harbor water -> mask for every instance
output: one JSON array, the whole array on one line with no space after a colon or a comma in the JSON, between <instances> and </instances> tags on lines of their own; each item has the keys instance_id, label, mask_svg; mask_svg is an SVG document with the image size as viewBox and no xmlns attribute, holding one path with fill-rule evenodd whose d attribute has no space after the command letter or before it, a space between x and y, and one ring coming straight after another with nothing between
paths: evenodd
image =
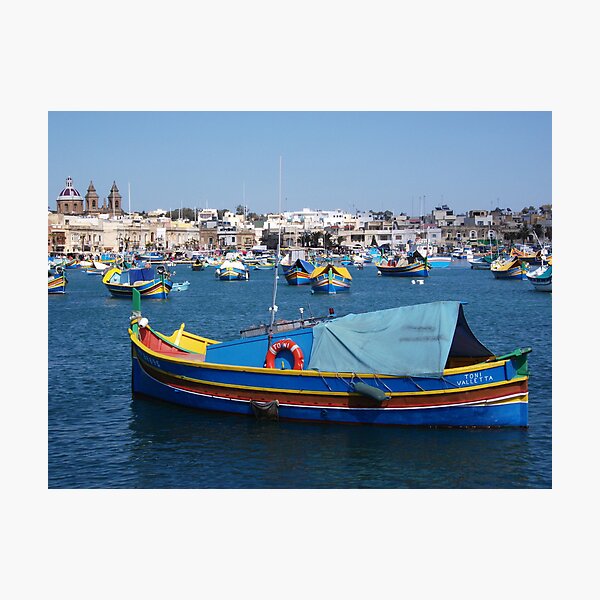
<instances>
[{"instance_id":1,"label":"harbor water","mask_svg":"<svg viewBox=\"0 0 600 600\"><path fill-rule=\"evenodd\" d=\"M374 265L360 270L350 267L353 279L349 294L311 295L310 286L289 286L280 275L277 298L278 318L298 318L301 306L305 315L325 316L332 307L337 316L441 300L463 300L466 319L477 338L492 351L499 354L530 345L529 429L442 429L285 422L260 422L249 417L195 411L154 400L132 398L130 346L127 331L132 302L110 296L99 275L90 275L78 269L67 270L67 294L48 296L48 487L53 488L491 488L552 488L552 293L537 293L528 281L496 280L490 271L471 270L465 260L457 260L448 268L431 270L423 285L410 278L378 277ZM213 268L193 272L189 265L176 265L173 282L191 282L187 291L172 292L167 300L142 300L142 312L156 330L170 335L184 321L186 330L221 341L236 338L242 328L268 321L272 291L273 271L251 269L249 281L225 282L216 281Z\"/></svg>"}]
</instances>

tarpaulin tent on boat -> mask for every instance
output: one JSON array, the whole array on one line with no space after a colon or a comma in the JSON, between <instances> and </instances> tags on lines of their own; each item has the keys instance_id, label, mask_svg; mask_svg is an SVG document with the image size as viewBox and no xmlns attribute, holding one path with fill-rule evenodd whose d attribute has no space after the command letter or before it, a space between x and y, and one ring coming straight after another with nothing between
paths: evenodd
<instances>
[{"instance_id":1,"label":"tarpaulin tent on boat","mask_svg":"<svg viewBox=\"0 0 600 600\"><path fill-rule=\"evenodd\" d=\"M441 377L449 357L458 359L462 357L479 357L484 359L494 355L478 341L468 326L460 302L444 301L384 310L361 314L352 314L316 325L313 330L313 342L308 369L330 372L372 373L401 376Z\"/></svg>"}]
</instances>

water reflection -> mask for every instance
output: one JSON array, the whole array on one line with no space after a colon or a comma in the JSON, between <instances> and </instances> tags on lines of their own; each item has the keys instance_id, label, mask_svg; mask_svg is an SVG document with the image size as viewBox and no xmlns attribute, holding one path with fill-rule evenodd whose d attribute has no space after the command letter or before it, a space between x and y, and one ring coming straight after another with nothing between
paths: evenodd
<instances>
[{"instance_id":1,"label":"water reflection","mask_svg":"<svg viewBox=\"0 0 600 600\"><path fill-rule=\"evenodd\" d=\"M137 469L137 487L169 486L169 469L176 470L175 487L219 488L510 488L537 484L523 476L522 466L529 461L528 431L520 429L426 429L334 424L257 421L250 417L206 412L171 405L151 399L139 397L131 400L131 460Z\"/></svg>"}]
</instances>

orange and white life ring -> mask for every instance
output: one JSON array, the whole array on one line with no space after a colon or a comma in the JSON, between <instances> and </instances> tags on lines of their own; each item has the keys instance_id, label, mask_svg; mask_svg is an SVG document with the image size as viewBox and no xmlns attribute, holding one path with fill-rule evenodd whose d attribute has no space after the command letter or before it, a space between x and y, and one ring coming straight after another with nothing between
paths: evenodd
<instances>
[{"instance_id":1,"label":"orange and white life ring","mask_svg":"<svg viewBox=\"0 0 600 600\"><path fill-rule=\"evenodd\" d=\"M265 364L265 368L275 368L275 360L280 351L286 349L290 351L294 357L294 361L293 370L303 370L304 366L304 356L302 351L298 345L291 339L285 339L274 342L270 347L267 353Z\"/></svg>"}]
</instances>

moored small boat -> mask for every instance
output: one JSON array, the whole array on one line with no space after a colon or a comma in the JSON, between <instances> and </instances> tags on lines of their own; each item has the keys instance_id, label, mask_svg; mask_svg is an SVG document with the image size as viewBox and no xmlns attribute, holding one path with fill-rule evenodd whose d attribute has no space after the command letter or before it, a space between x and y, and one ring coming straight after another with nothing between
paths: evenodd
<instances>
[{"instance_id":1,"label":"moored small boat","mask_svg":"<svg viewBox=\"0 0 600 600\"><path fill-rule=\"evenodd\" d=\"M53 268L48 271L48 294L63 294L66 292L66 288L68 281L62 266L58 266Z\"/></svg>"},{"instance_id":2,"label":"moored small boat","mask_svg":"<svg viewBox=\"0 0 600 600\"><path fill-rule=\"evenodd\" d=\"M69 269L73 269L78 268L80 267L79 260L75 258L69 258L64 265L64 268Z\"/></svg>"},{"instance_id":3,"label":"moored small boat","mask_svg":"<svg viewBox=\"0 0 600 600\"><path fill-rule=\"evenodd\" d=\"M490 270L492 263L494 259L491 255L483 255L485 256L467 258L470 265L471 269L480 270Z\"/></svg>"},{"instance_id":4,"label":"moored small boat","mask_svg":"<svg viewBox=\"0 0 600 600\"><path fill-rule=\"evenodd\" d=\"M196 259L191 265L191 269L194 271L201 271L205 269L205 262L200 260L201 259Z\"/></svg>"},{"instance_id":5,"label":"moored small boat","mask_svg":"<svg viewBox=\"0 0 600 600\"><path fill-rule=\"evenodd\" d=\"M406 277L427 277L430 268L425 260L417 259L410 257L409 259L403 258L393 258L383 261L377 265L378 273L383 276Z\"/></svg>"},{"instance_id":6,"label":"moored small boat","mask_svg":"<svg viewBox=\"0 0 600 600\"><path fill-rule=\"evenodd\" d=\"M329 263L323 266L315 268L310 275L310 280L312 292L319 293L335 294L349 291L352 278L347 268Z\"/></svg>"},{"instance_id":7,"label":"moored small boat","mask_svg":"<svg viewBox=\"0 0 600 600\"><path fill-rule=\"evenodd\" d=\"M249 280L249 271L246 265L245 265L240 261L235 261L227 260L215 269L215 277L221 281L228 281Z\"/></svg>"},{"instance_id":8,"label":"moored small boat","mask_svg":"<svg viewBox=\"0 0 600 600\"><path fill-rule=\"evenodd\" d=\"M311 283L310 277L315 268L313 264L307 261L298 258L291 266L282 266L285 279L289 285L306 285Z\"/></svg>"},{"instance_id":9,"label":"moored small boat","mask_svg":"<svg viewBox=\"0 0 600 600\"><path fill-rule=\"evenodd\" d=\"M545 292L552 292L552 271L551 256L549 262L527 272L526 275L527 279L533 286L536 291Z\"/></svg>"},{"instance_id":10,"label":"moored small boat","mask_svg":"<svg viewBox=\"0 0 600 600\"><path fill-rule=\"evenodd\" d=\"M155 273L154 267L134 268L123 270L117 267L109 269L103 276L102 282L113 296L118 297L131 297L134 289L146 298L163 299L167 298L172 288L172 283L169 278L168 274L164 267L158 266Z\"/></svg>"},{"instance_id":11,"label":"moored small boat","mask_svg":"<svg viewBox=\"0 0 600 600\"><path fill-rule=\"evenodd\" d=\"M449 267L452 262L452 257L450 256L433 255L427 257L427 261L428 265L432 268L445 268Z\"/></svg>"},{"instance_id":12,"label":"moored small boat","mask_svg":"<svg viewBox=\"0 0 600 600\"><path fill-rule=\"evenodd\" d=\"M499 258L492 262L490 269L496 279L515 279L519 280L526 279L526 263L524 263L518 258L512 258Z\"/></svg>"},{"instance_id":13,"label":"moored small boat","mask_svg":"<svg viewBox=\"0 0 600 600\"><path fill-rule=\"evenodd\" d=\"M171 291L185 291L189 288L190 282L186 281L181 283L173 282Z\"/></svg>"}]
</instances>

